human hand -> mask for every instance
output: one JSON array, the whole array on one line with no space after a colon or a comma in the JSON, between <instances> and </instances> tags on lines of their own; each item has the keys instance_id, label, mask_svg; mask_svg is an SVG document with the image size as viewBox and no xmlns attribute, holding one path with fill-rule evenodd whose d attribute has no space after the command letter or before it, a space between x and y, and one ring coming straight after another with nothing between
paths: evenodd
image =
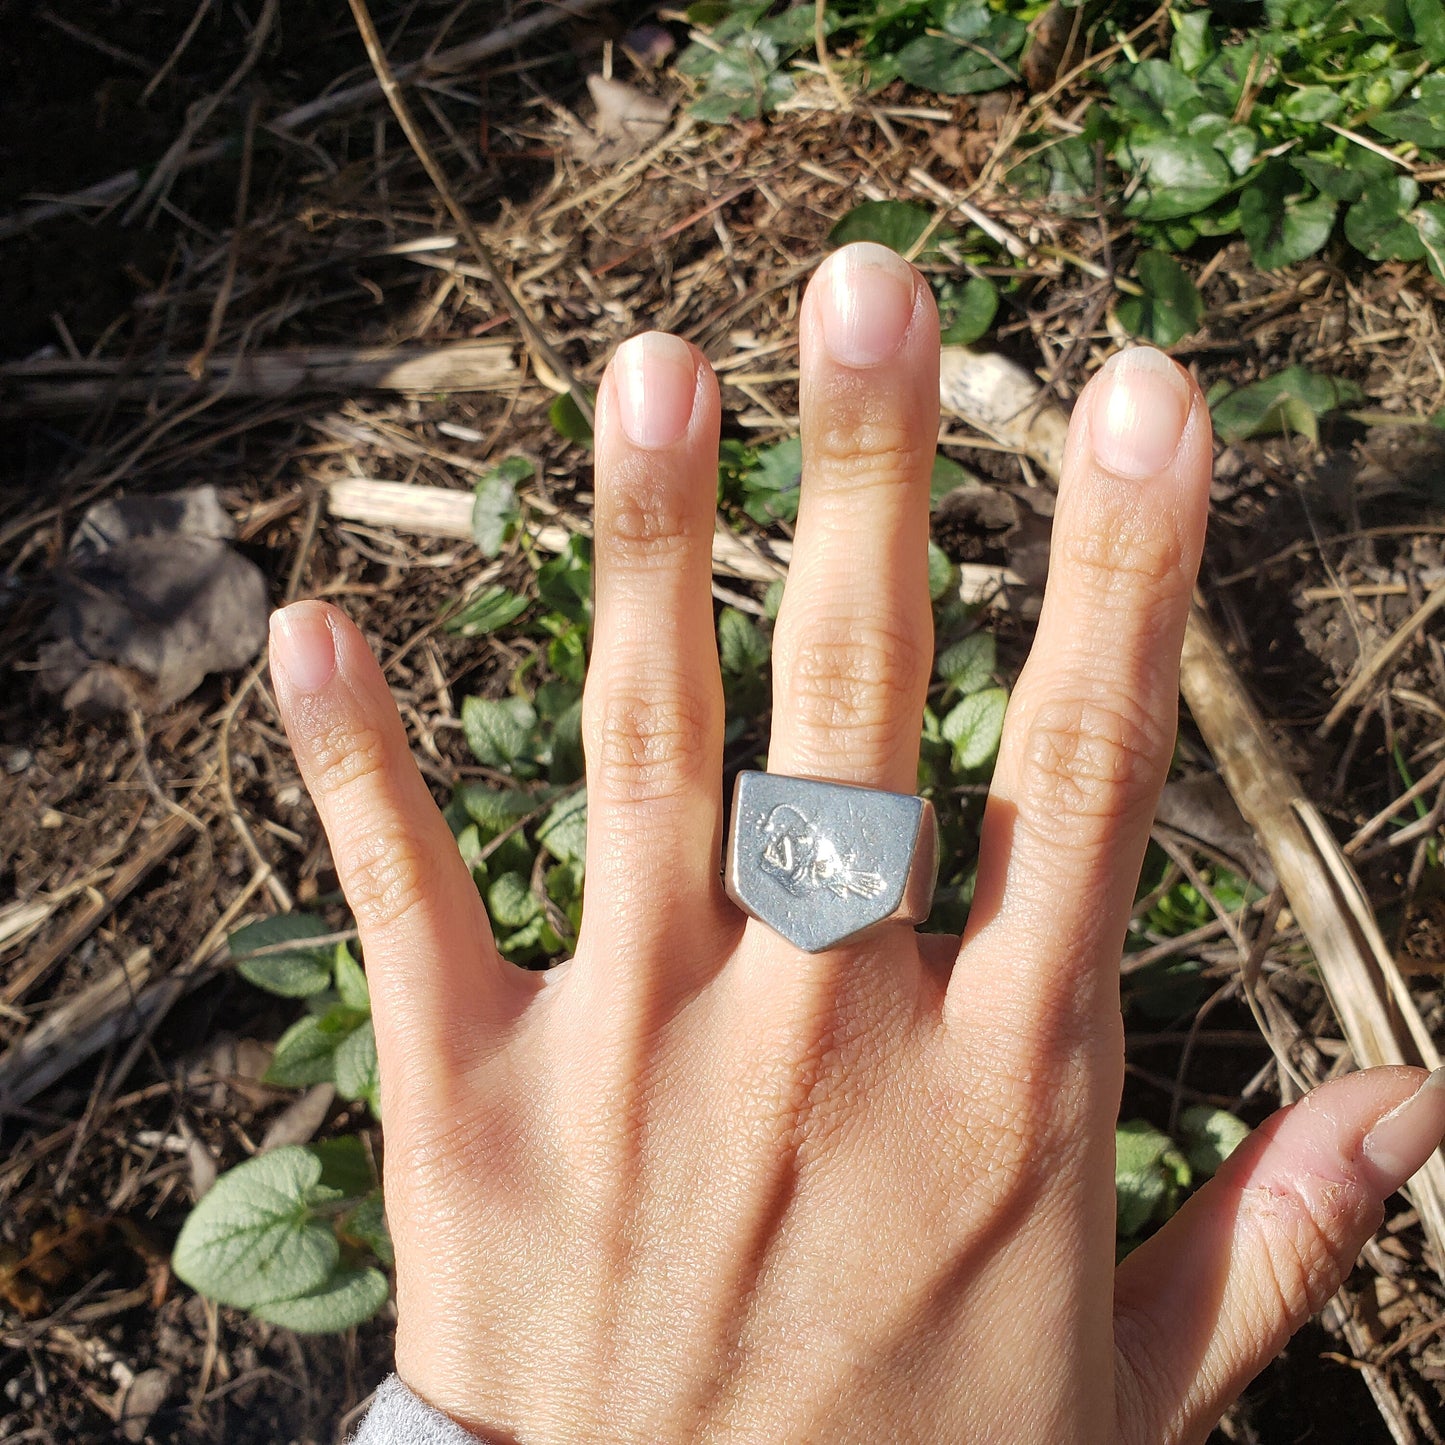
<instances>
[{"instance_id":1,"label":"human hand","mask_svg":"<svg viewBox=\"0 0 1445 1445\"><path fill-rule=\"evenodd\" d=\"M1033 652L1013 694L985 817L974 906L963 943L890 923L830 952L807 956L730 905L719 882L723 713L710 587L719 396L707 362L677 339L649 334L619 349L598 395L593 658L583 705L589 811L586 911L575 958L544 976L499 959L475 886L413 762L387 687L360 634L333 608L302 602L277 615L271 655L278 700L360 930L372 989L386 1126L385 1187L398 1267L397 1372L420 1396L490 1439L515 1442L1194 1441L1339 1282L1381 1216L1383 1199L1427 1158L1445 1130L1445 1090L1417 1070L1381 1069L1335 1081L1266 1123L1162 1231L1114 1268L1113 1132L1124 1072L1117 964L1152 814L1174 744L1178 655L1203 536L1212 448L1205 403L1188 376L1157 352L1126 352L1091 383L1077 406L1058 498L1049 584ZM929 287L889 251L846 247L822 265L801 308L804 479L793 564L775 637L772 771L912 793L932 644L925 552L937 413L938 328Z\"/></svg>"}]
</instances>

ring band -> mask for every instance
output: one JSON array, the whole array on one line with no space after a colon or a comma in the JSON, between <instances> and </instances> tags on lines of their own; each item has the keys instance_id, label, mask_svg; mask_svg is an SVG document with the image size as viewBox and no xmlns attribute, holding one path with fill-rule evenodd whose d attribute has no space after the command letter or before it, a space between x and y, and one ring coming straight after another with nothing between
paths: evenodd
<instances>
[{"instance_id":1,"label":"ring band","mask_svg":"<svg viewBox=\"0 0 1445 1445\"><path fill-rule=\"evenodd\" d=\"M725 888L733 903L807 953L818 953L851 940L882 922L922 923L931 910L938 860L938 834L933 804L917 796L756 771L740 772L733 791Z\"/></svg>"}]
</instances>

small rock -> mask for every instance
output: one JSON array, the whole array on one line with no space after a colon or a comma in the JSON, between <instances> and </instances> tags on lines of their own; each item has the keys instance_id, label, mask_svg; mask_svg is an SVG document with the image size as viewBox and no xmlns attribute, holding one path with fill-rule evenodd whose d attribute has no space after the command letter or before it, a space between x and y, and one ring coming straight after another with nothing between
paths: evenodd
<instances>
[{"instance_id":1,"label":"small rock","mask_svg":"<svg viewBox=\"0 0 1445 1445\"><path fill-rule=\"evenodd\" d=\"M144 1439L151 1420L169 1394L171 1382L169 1374L165 1370L153 1368L143 1371L136 1375L123 1396L119 1421L120 1432L126 1440L138 1443Z\"/></svg>"},{"instance_id":2,"label":"small rock","mask_svg":"<svg viewBox=\"0 0 1445 1445\"><path fill-rule=\"evenodd\" d=\"M329 1083L321 1083L314 1086L291 1104L273 1121L264 1134L259 1147L262 1153L275 1148L308 1143L325 1121L336 1096L335 1087Z\"/></svg>"}]
</instances>

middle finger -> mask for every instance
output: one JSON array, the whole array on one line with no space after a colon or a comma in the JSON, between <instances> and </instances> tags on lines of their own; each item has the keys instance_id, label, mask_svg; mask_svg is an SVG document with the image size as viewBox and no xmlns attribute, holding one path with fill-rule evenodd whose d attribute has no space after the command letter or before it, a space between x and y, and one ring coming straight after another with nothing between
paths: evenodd
<instances>
[{"instance_id":1,"label":"middle finger","mask_svg":"<svg viewBox=\"0 0 1445 1445\"><path fill-rule=\"evenodd\" d=\"M801 422L804 468L794 554L775 637L773 726L769 770L908 793L915 792L920 721L932 659L932 625L927 583L928 492L938 428L938 320L930 290L915 270L886 247L859 242L825 260L809 287L801 314Z\"/></svg>"}]
</instances>

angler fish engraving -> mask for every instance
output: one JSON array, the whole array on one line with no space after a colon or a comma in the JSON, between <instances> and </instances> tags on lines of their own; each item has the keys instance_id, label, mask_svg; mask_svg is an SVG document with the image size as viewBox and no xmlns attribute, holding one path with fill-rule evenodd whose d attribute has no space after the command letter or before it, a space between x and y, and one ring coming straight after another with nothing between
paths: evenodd
<instances>
[{"instance_id":1,"label":"angler fish engraving","mask_svg":"<svg viewBox=\"0 0 1445 1445\"><path fill-rule=\"evenodd\" d=\"M800 811L791 805L781 804L772 809L758 824L763 843L760 859L762 869L780 880L790 893L801 894L825 890L837 897L877 898L883 891L885 883L880 874L857 868L855 856L844 856L833 841L825 835Z\"/></svg>"}]
</instances>

